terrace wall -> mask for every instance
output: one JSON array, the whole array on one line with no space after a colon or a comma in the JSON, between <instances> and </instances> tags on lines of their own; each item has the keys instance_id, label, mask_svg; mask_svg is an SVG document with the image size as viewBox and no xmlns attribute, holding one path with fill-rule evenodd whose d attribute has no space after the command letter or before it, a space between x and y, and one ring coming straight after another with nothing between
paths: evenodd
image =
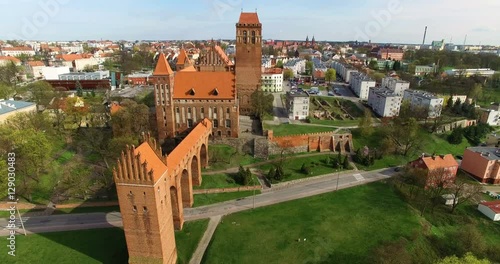
<instances>
[{"instance_id":1,"label":"terrace wall","mask_svg":"<svg viewBox=\"0 0 500 264\"><path fill-rule=\"evenodd\" d=\"M352 153L353 151L352 134L348 133L342 134L337 134L333 132L324 132L304 134L281 136L274 136L272 130L267 130L267 136L269 143L269 147L268 154L279 154L283 150L294 153L309 152L338 151L342 153Z\"/></svg>"}]
</instances>

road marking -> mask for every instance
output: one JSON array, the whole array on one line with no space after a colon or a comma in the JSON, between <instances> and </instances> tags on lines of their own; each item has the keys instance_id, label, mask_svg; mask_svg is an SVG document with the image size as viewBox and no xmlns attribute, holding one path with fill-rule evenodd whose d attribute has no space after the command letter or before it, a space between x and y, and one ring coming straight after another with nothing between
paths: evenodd
<instances>
[{"instance_id":1,"label":"road marking","mask_svg":"<svg viewBox=\"0 0 500 264\"><path fill-rule=\"evenodd\" d=\"M366 179L360 174L353 174L353 175L357 181L362 181Z\"/></svg>"}]
</instances>

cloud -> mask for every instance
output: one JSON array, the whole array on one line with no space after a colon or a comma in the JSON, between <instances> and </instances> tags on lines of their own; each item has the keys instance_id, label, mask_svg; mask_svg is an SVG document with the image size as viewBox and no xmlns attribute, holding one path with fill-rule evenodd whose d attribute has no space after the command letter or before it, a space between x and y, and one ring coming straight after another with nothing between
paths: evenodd
<instances>
[{"instance_id":1,"label":"cloud","mask_svg":"<svg viewBox=\"0 0 500 264\"><path fill-rule=\"evenodd\" d=\"M480 33L487 32L495 32L496 30L495 28L489 27L485 26L487 27L478 27L471 30L473 32L482 32Z\"/></svg>"}]
</instances>

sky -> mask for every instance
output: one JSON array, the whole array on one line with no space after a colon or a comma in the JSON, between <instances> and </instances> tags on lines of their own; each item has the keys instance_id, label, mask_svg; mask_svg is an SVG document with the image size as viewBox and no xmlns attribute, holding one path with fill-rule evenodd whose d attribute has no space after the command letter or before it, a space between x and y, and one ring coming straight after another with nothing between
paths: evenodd
<instances>
[{"instance_id":1,"label":"sky","mask_svg":"<svg viewBox=\"0 0 500 264\"><path fill-rule=\"evenodd\" d=\"M305 40L306 36L315 36L315 40L343 41L356 40L389 43L422 43L424 28L428 26L426 44L430 44L434 40L444 40L448 43L463 44L467 34L466 44L471 45L485 44L500 45L500 19L498 15L500 8L500 0L344 0L266 0L193 0L187 1L175 0L0 0L0 9L4 11L0 17L0 39L43 40L47 41L66 40L137 40L234 39L236 22L242 9L245 13L257 11L263 27L263 39L282 39Z\"/></svg>"}]
</instances>

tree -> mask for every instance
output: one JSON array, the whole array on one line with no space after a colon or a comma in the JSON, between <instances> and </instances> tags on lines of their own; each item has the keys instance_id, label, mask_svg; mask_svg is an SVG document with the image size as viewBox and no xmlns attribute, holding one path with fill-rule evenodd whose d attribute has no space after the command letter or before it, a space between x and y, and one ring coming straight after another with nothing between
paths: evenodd
<instances>
[{"instance_id":1,"label":"tree","mask_svg":"<svg viewBox=\"0 0 500 264\"><path fill-rule=\"evenodd\" d=\"M393 70L395 71L399 71L401 68L401 62L399 61L395 61L393 65Z\"/></svg>"},{"instance_id":2,"label":"tree","mask_svg":"<svg viewBox=\"0 0 500 264\"><path fill-rule=\"evenodd\" d=\"M376 60L372 60L368 63L370 64L368 65L370 69L374 70L378 70L379 66L378 68L378 62Z\"/></svg>"},{"instance_id":3,"label":"tree","mask_svg":"<svg viewBox=\"0 0 500 264\"><path fill-rule=\"evenodd\" d=\"M7 85L2 83L0 83L0 99L8 99L13 95L15 91L13 87Z\"/></svg>"},{"instance_id":4,"label":"tree","mask_svg":"<svg viewBox=\"0 0 500 264\"><path fill-rule=\"evenodd\" d=\"M456 256L455 255L446 257L439 261L435 263L437 264L488 264L492 263L489 260L485 259L479 259L472 254L473 253L468 252L461 258L460 258Z\"/></svg>"},{"instance_id":5,"label":"tree","mask_svg":"<svg viewBox=\"0 0 500 264\"><path fill-rule=\"evenodd\" d=\"M326 71L325 75L325 79L330 85L331 81L337 80L336 79L336 70L332 68L330 68Z\"/></svg>"},{"instance_id":6,"label":"tree","mask_svg":"<svg viewBox=\"0 0 500 264\"><path fill-rule=\"evenodd\" d=\"M54 88L47 82L43 81L36 81L38 82L31 83L27 85L27 89L31 94L31 100L32 100L38 105L44 105L44 106L48 105L53 98L54 98L55 94Z\"/></svg>"},{"instance_id":7,"label":"tree","mask_svg":"<svg viewBox=\"0 0 500 264\"><path fill-rule=\"evenodd\" d=\"M364 112L364 116L360 119L359 123L358 127L359 126L361 133L362 136L369 136L373 133L374 129L373 126L372 115L371 110L370 110L367 108L365 108Z\"/></svg>"},{"instance_id":8,"label":"tree","mask_svg":"<svg viewBox=\"0 0 500 264\"><path fill-rule=\"evenodd\" d=\"M251 103L254 116L262 120L263 116L266 114L272 114L274 97L273 95L269 93L265 93L265 92L261 90L257 90L251 94Z\"/></svg>"},{"instance_id":9,"label":"tree","mask_svg":"<svg viewBox=\"0 0 500 264\"><path fill-rule=\"evenodd\" d=\"M461 144L463 136L463 129L460 127L456 127L452 132L447 138L449 143L452 144L456 145Z\"/></svg>"},{"instance_id":10,"label":"tree","mask_svg":"<svg viewBox=\"0 0 500 264\"><path fill-rule=\"evenodd\" d=\"M346 155L344 158L343 164L342 166L344 170L348 170L350 169L349 156L350 155Z\"/></svg>"},{"instance_id":11,"label":"tree","mask_svg":"<svg viewBox=\"0 0 500 264\"><path fill-rule=\"evenodd\" d=\"M81 83L77 80L75 84L76 91L76 95L79 97L83 97L83 89Z\"/></svg>"},{"instance_id":12,"label":"tree","mask_svg":"<svg viewBox=\"0 0 500 264\"><path fill-rule=\"evenodd\" d=\"M139 138L143 132L146 132L150 130L149 115L149 109L146 105L142 104L138 104L134 101L130 100L125 100L120 104L124 107L121 110L112 115L111 120L111 125L113 129L114 136L117 137L124 136L128 137Z\"/></svg>"},{"instance_id":13,"label":"tree","mask_svg":"<svg viewBox=\"0 0 500 264\"><path fill-rule=\"evenodd\" d=\"M313 69L313 62L311 61L306 61L305 67L306 71L306 73L305 71L306 75L312 75Z\"/></svg>"},{"instance_id":14,"label":"tree","mask_svg":"<svg viewBox=\"0 0 500 264\"><path fill-rule=\"evenodd\" d=\"M290 69L285 69L283 74L284 74L283 78L286 80L288 80L293 77L294 77L294 74L292 70Z\"/></svg>"},{"instance_id":15,"label":"tree","mask_svg":"<svg viewBox=\"0 0 500 264\"><path fill-rule=\"evenodd\" d=\"M451 95L450 98L447 100L446 109L450 111L452 110L454 104L453 99L453 98Z\"/></svg>"},{"instance_id":16,"label":"tree","mask_svg":"<svg viewBox=\"0 0 500 264\"><path fill-rule=\"evenodd\" d=\"M282 60L278 60L276 63L275 68L279 68L283 69L283 61Z\"/></svg>"},{"instance_id":17,"label":"tree","mask_svg":"<svg viewBox=\"0 0 500 264\"><path fill-rule=\"evenodd\" d=\"M480 197L481 192L482 190L482 186L478 184L472 184L468 183L464 180L457 178L454 183L450 188L451 194L453 194L453 203L451 209L451 213L454 213L455 209L460 205L472 199Z\"/></svg>"},{"instance_id":18,"label":"tree","mask_svg":"<svg viewBox=\"0 0 500 264\"><path fill-rule=\"evenodd\" d=\"M419 146L420 142L420 138L418 134L419 126L417 122L414 118L409 118L408 120L404 120L397 118L393 120L393 124L389 126L388 137L393 142L396 147L396 152L401 152L405 157L411 152L415 150Z\"/></svg>"}]
</instances>

